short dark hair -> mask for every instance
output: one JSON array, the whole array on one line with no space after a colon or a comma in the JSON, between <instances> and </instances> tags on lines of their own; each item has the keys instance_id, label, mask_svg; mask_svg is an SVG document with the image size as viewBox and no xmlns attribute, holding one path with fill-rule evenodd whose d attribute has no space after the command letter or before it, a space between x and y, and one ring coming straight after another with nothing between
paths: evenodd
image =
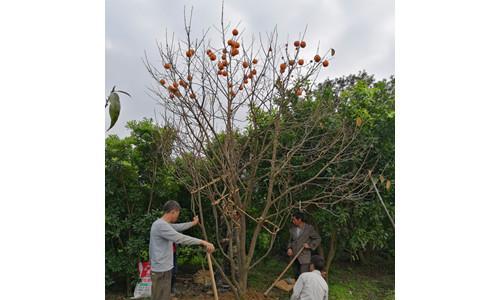
<instances>
[{"instance_id":1,"label":"short dark hair","mask_svg":"<svg viewBox=\"0 0 500 300\"><path fill-rule=\"evenodd\" d=\"M169 200L164 204L163 209L164 213L168 213L173 210L180 210L181 208L180 204L176 201L174 200Z\"/></svg>"},{"instance_id":2,"label":"short dark hair","mask_svg":"<svg viewBox=\"0 0 500 300\"><path fill-rule=\"evenodd\" d=\"M303 221L305 220L305 215L304 213L300 211L295 211L297 212L294 212L292 216L297 219L299 219Z\"/></svg>"},{"instance_id":3,"label":"short dark hair","mask_svg":"<svg viewBox=\"0 0 500 300\"><path fill-rule=\"evenodd\" d=\"M319 255L313 255L311 258L311 264L314 265L315 270L322 271L323 271L325 265L325 261L323 257Z\"/></svg>"}]
</instances>

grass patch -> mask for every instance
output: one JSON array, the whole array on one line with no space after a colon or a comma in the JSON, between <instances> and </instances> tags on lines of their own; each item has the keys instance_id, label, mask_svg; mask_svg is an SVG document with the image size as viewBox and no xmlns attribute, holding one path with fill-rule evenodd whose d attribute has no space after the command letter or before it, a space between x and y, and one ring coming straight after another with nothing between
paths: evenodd
<instances>
[{"instance_id":1,"label":"grass patch","mask_svg":"<svg viewBox=\"0 0 500 300\"><path fill-rule=\"evenodd\" d=\"M393 266L383 265L369 265L347 264L335 264L329 276L329 298L339 300L394 300L394 270ZM256 267L251 273L249 277L249 286L254 289L260 291L265 291L269 286L283 270L287 263L279 260L269 260ZM271 291L271 295L280 299L289 299L290 295L275 288ZM282 278L293 277L293 271L289 270Z\"/></svg>"},{"instance_id":2,"label":"grass patch","mask_svg":"<svg viewBox=\"0 0 500 300\"><path fill-rule=\"evenodd\" d=\"M365 266L355 265L344 265L335 266L329 277L329 296L333 299L343 299L347 300L354 299L376 300L381 299L385 300L394 299L394 271L384 266L371 265Z\"/></svg>"},{"instance_id":3,"label":"grass patch","mask_svg":"<svg viewBox=\"0 0 500 300\"><path fill-rule=\"evenodd\" d=\"M395 300L394 287L394 269L393 265L360 265L352 263L339 263L334 265L328 280L329 288L329 299L342 300ZM248 281L249 289L262 293L266 290L287 265L286 261L279 259L269 259L250 271ZM274 287L270 294L273 298L282 300L291 298L289 294ZM107 294L105 299L110 300L126 299L122 296ZM292 267L282 278L293 277ZM180 297L180 300L184 300L185 298Z\"/></svg>"}]
</instances>

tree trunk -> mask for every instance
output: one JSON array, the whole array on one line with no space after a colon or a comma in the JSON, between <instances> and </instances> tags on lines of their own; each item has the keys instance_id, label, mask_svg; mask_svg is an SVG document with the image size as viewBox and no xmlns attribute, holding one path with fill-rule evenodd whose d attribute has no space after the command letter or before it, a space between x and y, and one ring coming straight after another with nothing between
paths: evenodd
<instances>
[{"instance_id":1,"label":"tree trunk","mask_svg":"<svg viewBox=\"0 0 500 300\"><path fill-rule=\"evenodd\" d=\"M245 294L247 290L248 272L248 270L245 265L241 271L240 270L239 279L240 289L242 294Z\"/></svg>"},{"instance_id":2,"label":"tree trunk","mask_svg":"<svg viewBox=\"0 0 500 300\"><path fill-rule=\"evenodd\" d=\"M126 279L126 295L128 298L131 294L130 279L130 278L127 274Z\"/></svg>"},{"instance_id":3,"label":"tree trunk","mask_svg":"<svg viewBox=\"0 0 500 300\"><path fill-rule=\"evenodd\" d=\"M359 252L358 250L358 256L360 260L360 262L363 266L364 265L367 263L366 255L365 257L365 252L364 250L360 250Z\"/></svg>"},{"instance_id":4,"label":"tree trunk","mask_svg":"<svg viewBox=\"0 0 500 300\"><path fill-rule=\"evenodd\" d=\"M149 214L151 210L152 202L153 202L154 188L156 180L157 167L156 162L153 165L153 173L151 181L151 188L149 198L149 202L147 212Z\"/></svg>"},{"instance_id":5,"label":"tree trunk","mask_svg":"<svg viewBox=\"0 0 500 300\"><path fill-rule=\"evenodd\" d=\"M321 257L325 257L325 255L324 248L322 244L320 244L318 248L318 252Z\"/></svg>"},{"instance_id":6,"label":"tree trunk","mask_svg":"<svg viewBox=\"0 0 500 300\"><path fill-rule=\"evenodd\" d=\"M327 277L328 279L329 272L333 262L334 256L335 258L337 239L337 231L333 229L329 243L328 255L326 261L325 272L327 273Z\"/></svg>"}]
</instances>

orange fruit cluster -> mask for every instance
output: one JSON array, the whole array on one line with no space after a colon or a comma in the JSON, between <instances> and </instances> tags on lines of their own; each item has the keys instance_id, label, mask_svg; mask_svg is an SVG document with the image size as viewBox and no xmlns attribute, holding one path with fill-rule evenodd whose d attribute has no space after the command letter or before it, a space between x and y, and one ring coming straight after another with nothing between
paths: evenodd
<instances>
[{"instance_id":1,"label":"orange fruit cluster","mask_svg":"<svg viewBox=\"0 0 500 300\"><path fill-rule=\"evenodd\" d=\"M209 48L206 52L207 56L209 57L211 61L215 61L217 58L215 53L213 53Z\"/></svg>"},{"instance_id":2,"label":"orange fruit cluster","mask_svg":"<svg viewBox=\"0 0 500 300\"><path fill-rule=\"evenodd\" d=\"M168 91L172 93L173 94L175 94L180 91L177 90L179 89L177 88L172 85L168 86Z\"/></svg>"},{"instance_id":3,"label":"orange fruit cluster","mask_svg":"<svg viewBox=\"0 0 500 300\"><path fill-rule=\"evenodd\" d=\"M233 57L239 54L239 50L238 49L240 48L240 44L236 41L232 39L231 39L227 42L230 47L231 45L231 48L230 53ZM225 48L224 51L225 49L227 53L227 51ZM234 34L234 29L233 32ZM236 31L237 33L237 30Z\"/></svg>"},{"instance_id":4,"label":"orange fruit cluster","mask_svg":"<svg viewBox=\"0 0 500 300\"><path fill-rule=\"evenodd\" d=\"M180 85L186 89L187 89L188 85L187 84L184 80L179 80L179 85Z\"/></svg>"},{"instance_id":5,"label":"orange fruit cluster","mask_svg":"<svg viewBox=\"0 0 500 300\"><path fill-rule=\"evenodd\" d=\"M194 49L188 49L186 52L186 56L189 58L191 58L194 54L195 53Z\"/></svg>"},{"instance_id":6,"label":"orange fruit cluster","mask_svg":"<svg viewBox=\"0 0 500 300\"><path fill-rule=\"evenodd\" d=\"M281 64L280 65L280 73L284 73L286 69L286 65L287 64L283 63Z\"/></svg>"},{"instance_id":7,"label":"orange fruit cluster","mask_svg":"<svg viewBox=\"0 0 500 300\"><path fill-rule=\"evenodd\" d=\"M306 42L304 41L298 41L298 40L294 42L294 46L297 48L305 48L306 46Z\"/></svg>"}]
</instances>

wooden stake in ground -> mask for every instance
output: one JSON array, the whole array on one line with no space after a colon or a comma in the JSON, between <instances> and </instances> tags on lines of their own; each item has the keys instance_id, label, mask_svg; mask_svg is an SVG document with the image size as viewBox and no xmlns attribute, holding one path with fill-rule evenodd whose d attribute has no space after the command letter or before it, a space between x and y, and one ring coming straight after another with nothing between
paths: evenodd
<instances>
[{"instance_id":1,"label":"wooden stake in ground","mask_svg":"<svg viewBox=\"0 0 500 300\"><path fill-rule=\"evenodd\" d=\"M211 254L207 252L207 256L209 269L211 277L213 293L214 293L214 299L217 300L218 300L218 294L216 285L215 278L212 265Z\"/></svg>"},{"instance_id":2,"label":"wooden stake in ground","mask_svg":"<svg viewBox=\"0 0 500 300\"><path fill-rule=\"evenodd\" d=\"M299 251L293 258L282 272L272 284L265 292L265 293L263 294L267 296L270 291L281 278L288 270L293 263L301 253L304 249L304 246L302 246L302 247Z\"/></svg>"}]
</instances>

